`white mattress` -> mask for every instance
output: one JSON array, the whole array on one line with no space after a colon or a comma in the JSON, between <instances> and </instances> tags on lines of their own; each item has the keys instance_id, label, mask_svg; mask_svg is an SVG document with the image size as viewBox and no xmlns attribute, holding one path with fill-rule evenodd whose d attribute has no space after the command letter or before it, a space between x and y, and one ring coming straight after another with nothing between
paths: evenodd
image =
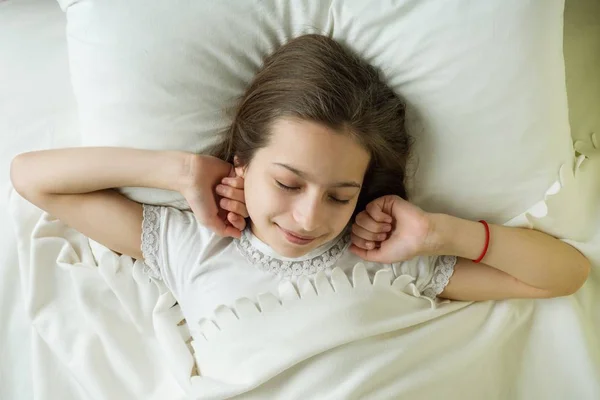
<instances>
[{"instance_id":1,"label":"white mattress","mask_svg":"<svg viewBox=\"0 0 600 400\"><path fill-rule=\"evenodd\" d=\"M7 206L9 190L9 164L14 155L27 150L75 145L79 143L75 105L69 84L64 27L64 16L56 3L45 0L0 1L0 52L3 56L0 65L0 178L0 221L10 221ZM554 300L538 303L532 319L530 340L537 345L527 347L528 368L521 371L523 375L539 382L540 378L536 376L536 366L568 362L556 358L556 354L571 348L574 354L587 354L587 358L574 358L569 361L579 363L571 369L575 382L578 368L592 368L600 377L600 311L592 306L600 297L600 247L589 249L595 265L590 281L576 301ZM20 282L15 235L11 224L3 223L0 227L0 399L34 399L34 372L37 366L31 363L31 327L26 317ZM600 24L591 20L591 14L600 19L600 4L593 0L579 1L577 10L571 0L567 6L565 53L568 57L589 57L585 59L566 59L572 123L575 135L580 139L589 131L600 133L600 123L597 112L600 108L600 90L594 92L588 88L600 88L600 74L592 75L590 64L600 63L594 52L581 47L600 49ZM518 389L525 398L536 398L536 387ZM594 243L600 244L600 226ZM577 73L577 67L583 68L588 72ZM540 352L539 348L548 348L548 352Z\"/></svg>"}]
</instances>

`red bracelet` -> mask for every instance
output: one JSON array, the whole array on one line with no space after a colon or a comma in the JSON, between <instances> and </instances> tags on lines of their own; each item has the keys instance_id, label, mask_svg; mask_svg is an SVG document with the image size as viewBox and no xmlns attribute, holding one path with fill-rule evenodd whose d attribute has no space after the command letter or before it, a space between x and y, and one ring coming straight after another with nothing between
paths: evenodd
<instances>
[{"instance_id":1,"label":"red bracelet","mask_svg":"<svg viewBox=\"0 0 600 400\"><path fill-rule=\"evenodd\" d=\"M488 250L490 241L490 231L489 226L487 222L483 220L478 221L483 224L485 228L486 234L486 238L484 248L480 256L476 260L472 260L476 263L480 263L482 261L486 254Z\"/></svg>"}]
</instances>

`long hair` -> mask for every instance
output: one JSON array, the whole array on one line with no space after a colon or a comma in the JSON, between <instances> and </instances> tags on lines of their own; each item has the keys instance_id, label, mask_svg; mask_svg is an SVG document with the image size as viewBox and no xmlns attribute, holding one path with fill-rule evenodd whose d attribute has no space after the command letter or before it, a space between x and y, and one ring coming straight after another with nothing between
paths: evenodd
<instances>
[{"instance_id":1,"label":"long hair","mask_svg":"<svg viewBox=\"0 0 600 400\"><path fill-rule=\"evenodd\" d=\"M227 130L222 141L209 150L210 154L232 163L236 160L237 165L249 165L256 150L268 145L271 133L270 128L274 121L282 117L291 117L320 123L342 134L349 134L370 153L371 157L355 212L360 212L371 201L380 196L395 194L407 200L408 195L405 187L406 167L411 145L411 140L405 129L405 104L382 79L377 70L332 39L325 36L312 34L295 38L281 47L268 57L239 101L231 126Z\"/></svg>"}]
</instances>

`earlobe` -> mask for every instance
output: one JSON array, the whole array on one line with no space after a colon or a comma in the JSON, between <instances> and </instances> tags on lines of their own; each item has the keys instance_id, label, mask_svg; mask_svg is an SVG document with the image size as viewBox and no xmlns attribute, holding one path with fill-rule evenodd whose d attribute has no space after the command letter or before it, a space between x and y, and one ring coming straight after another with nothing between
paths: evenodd
<instances>
[{"instance_id":1,"label":"earlobe","mask_svg":"<svg viewBox=\"0 0 600 400\"><path fill-rule=\"evenodd\" d=\"M236 176L240 177L244 177L245 175L245 168L243 167L237 166L239 167L235 167L235 170Z\"/></svg>"},{"instance_id":2,"label":"earlobe","mask_svg":"<svg viewBox=\"0 0 600 400\"><path fill-rule=\"evenodd\" d=\"M245 173L245 168L241 166L240 165L239 159L237 155L235 155L234 158L233 163L236 175L236 176L240 177L244 177Z\"/></svg>"}]
</instances>

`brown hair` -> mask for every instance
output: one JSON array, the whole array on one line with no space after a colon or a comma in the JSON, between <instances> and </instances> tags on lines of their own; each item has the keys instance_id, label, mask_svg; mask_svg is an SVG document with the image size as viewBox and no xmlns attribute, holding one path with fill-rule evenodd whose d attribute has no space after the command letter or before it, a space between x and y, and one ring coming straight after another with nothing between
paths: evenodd
<instances>
[{"instance_id":1,"label":"brown hair","mask_svg":"<svg viewBox=\"0 0 600 400\"><path fill-rule=\"evenodd\" d=\"M211 150L210 154L232 163L235 155L238 165L248 165L257 149L268 145L271 124L277 119L283 117L292 117L324 124L342 134L349 134L370 153L371 157L355 212L363 210L367 203L383 195L394 194L406 199L408 194L405 187L406 167L411 141L404 127L405 104L384 82L376 69L347 50L334 40L325 36L312 34L296 38L281 47L268 57L239 102L232 124L226 132L224 140Z\"/></svg>"}]
</instances>

